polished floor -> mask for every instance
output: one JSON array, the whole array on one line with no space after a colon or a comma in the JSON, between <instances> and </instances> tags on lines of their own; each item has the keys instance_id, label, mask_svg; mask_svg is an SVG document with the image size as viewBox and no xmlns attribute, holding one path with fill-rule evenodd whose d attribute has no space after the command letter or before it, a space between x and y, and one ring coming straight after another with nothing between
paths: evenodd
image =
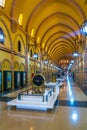
<instances>
[{"instance_id":1,"label":"polished floor","mask_svg":"<svg viewBox=\"0 0 87 130\"><path fill-rule=\"evenodd\" d=\"M60 93L58 99L55 104L55 108L53 110L43 111L26 110L16 109L15 107L11 108L7 106L7 102L17 97L17 93L18 93L23 90L17 90L13 92L5 93L1 94L0 97L0 130L87 130L87 95L74 83L71 79L67 78L67 80L64 84L64 86L60 88Z\"/></svg>"}]
</instances>

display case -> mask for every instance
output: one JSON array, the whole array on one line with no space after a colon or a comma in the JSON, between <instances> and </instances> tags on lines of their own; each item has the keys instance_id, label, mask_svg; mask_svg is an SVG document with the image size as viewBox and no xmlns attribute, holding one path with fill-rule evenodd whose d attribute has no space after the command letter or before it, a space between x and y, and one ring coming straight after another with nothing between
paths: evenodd
<instances>
[{"instance_id":1,"label":"display case","mask_svg":"<svg viewBox=\"0 0 87 130\"><path fill-rule=\"evenodd\" d=\"M3 79L4 85L4 90L8 90L12 88L12 72L10 71L3 71L3 77L4 81Z\"/></svg>"},{"instance_id":2,"label":"display case","mask_svg":"<svg viewBox=\"0 0 87 130\"><path fill-rule=\"evenodd\" d=\"M0 70L0 91L2 91L2 72Z\"/></svg>"},{"instance_id":3,"label":"display case","mask_svg":"<svg viewBox=\"0 0 87 130\"><path fill-rule=\"evenodd\" d=\"M20 83L20 71L15 71L14 74L14 86L15 88L19 88L21 84Z\"/></svg>"},{"instance_id":4,"label":"display case","mask_svg":"<svg viewBox=\"0 0 87 130\"><path fill-rule=\"evenodd\" d=\"M32 80L32 85L31 83L32 88L27 88L24 90L18 93L18 95L16 99L12 99L14 100L8 102L7 105L11 106L9 107L14 106L19 109L24 109L39 110L43 110L47 111L49 109L53 109L55 105L56 100L58 100L59 91L59 87L57 82L55 83L52 82L46 86L45 83L45 79L44 75L40 74L35 74ZM24 73L24 78L26 77Z\"/></svg>"},{"instance_id":5,"label":"display case","mask_svg":"<svg viewBox=\"0 0 87 130\"><path fill-rule=\"evenodd\" d=\"M21 73L20 78L21 82L21 86L24 86L26 83L26 72L24 70L23 72L19 72Z\"/></svg>"}]
</instances>

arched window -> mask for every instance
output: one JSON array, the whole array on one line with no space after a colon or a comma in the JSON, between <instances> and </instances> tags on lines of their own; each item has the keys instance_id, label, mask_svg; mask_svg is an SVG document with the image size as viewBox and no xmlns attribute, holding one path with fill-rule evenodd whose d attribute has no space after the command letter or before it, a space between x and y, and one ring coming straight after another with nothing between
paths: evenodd
<instances>
[{"instance_id":1,"label":"arched window","mask_svg":"<svg viewBox=\"0 0 87 130\"><path fill-rule=\"evenodd\" d=\"M22 42L18 41L18 52L21 52L21 43Z\"/></svg>"},{"instance_id":2,"label":"arched window","mask_svg":"<svg viewBox=\"0 0 87 130\"><path fill-rule=\"evenodd\" d=\"M5 6L5 0L0 0L0 6L3 7Z\"/></svg>"},{"instance_id":3,"label":"arched window","mask_svg":"<svg viewBox=\"0 0 87 130\"><path fill-rule=\"evenodd\" d=\"M30 53L30 57L32 57L33 53L31 48Z\"/></svg>"},{"instance_id":4,"label":"arched window","mask_svg":"<svg viewBox=\"0 0 87 130\"><path fill-rule=\"evenodd\" d=\"M4 34L2 28L0 28L0 43L4 43Z\"/></svg>"},{"instance_id":5,"label":"arched window","mask_svg":"<svg viewBox=\"0 0 87 130\"><path fill-rule=\"evenodd\" d=\"M18 18L18 22L20 26L22 26L23 18L23 13L20 13Z\"/></svg>"}]
</instances>

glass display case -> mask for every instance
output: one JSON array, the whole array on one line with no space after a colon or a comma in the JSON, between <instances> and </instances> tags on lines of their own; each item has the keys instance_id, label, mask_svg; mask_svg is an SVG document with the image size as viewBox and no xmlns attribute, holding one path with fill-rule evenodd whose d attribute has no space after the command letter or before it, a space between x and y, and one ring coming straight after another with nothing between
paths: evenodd
<instances>
[{"instance_id":1,"label":"glass display case","mask_svg":"<svg viewBox=\"0 0 87 130\"><path fill-rule=\"evenodd\" d=\"M15 71L14 74L14 86L15 88L19 88L20 86L20 72L19 71Z\"/></svg>"},{"instance_id":2,"label":"glass display case","mask_svg":"<svg viewBox=\"0 0 87 130\"><path fill-rule=\"evenodd\" d=\"M20 79L21 81L21 86L24 86L26 83L26 72L24 71L22 72L21 73Z\"/></svg>"},{"instance_id":3,"label":"glass display case","mask_svg":"<svg viewBox=\"0 0 87 130\"><path fill-rule=\"evenodd\" d=\"M10 71L4 71L3 73L3 77L4 81L3 79L4 83L4 90L8 90L12 88L12 72Z\"/></svg>"}]
</instances>

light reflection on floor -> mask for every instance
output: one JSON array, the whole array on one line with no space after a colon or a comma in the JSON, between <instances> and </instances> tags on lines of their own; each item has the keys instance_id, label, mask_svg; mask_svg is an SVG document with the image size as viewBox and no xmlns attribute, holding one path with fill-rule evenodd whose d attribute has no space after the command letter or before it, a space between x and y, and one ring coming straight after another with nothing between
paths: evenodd
<instances>
[{"instance_id":1,"label":"light reflection on floor","mask_svg":"<svg viewBox=\"0 0 87 130\"><path fill-rule=\"evenodd\" d=\"M40 111L26 110L13 108L7 107L6 102L8 102L8 100L11 100L16 97L17 91L10 94L8 94L0 98L1 102L0 103L0 130L20 130L18 129L25 130L66 130L87 130L87 97L80 88L67 77L67 81L65 82L63 87L60 88L60 93L54 109L54 110L45 111Z\"/></svg>"}]
</instances>

